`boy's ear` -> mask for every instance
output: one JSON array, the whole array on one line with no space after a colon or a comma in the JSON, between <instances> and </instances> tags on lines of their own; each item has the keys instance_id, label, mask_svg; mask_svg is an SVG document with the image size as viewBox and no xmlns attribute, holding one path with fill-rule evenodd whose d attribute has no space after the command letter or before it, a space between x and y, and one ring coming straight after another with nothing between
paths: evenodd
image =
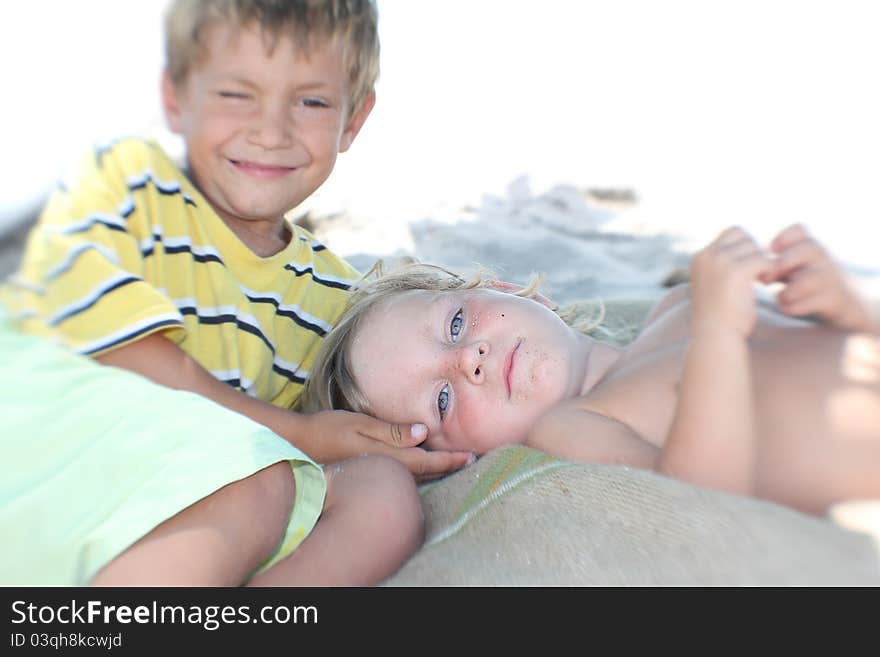
<instances>
[{"instance_id":1,"label":"boy's ear","mask_svg":"<svg viewBox=\"0 0 880 657\"><path fill-rule=\"evenodd\" d=\"M163 72L161 82L161 100L165 115L170 129L175 133L181 133L181 115L180 106L178 100L178 91L170 77L168 70L166 68Z\"/></svg>"},{"instance_id":2,"label":"boy's ear","mask_svg":"<svg viewBox=\"0 0 880 657\"><path fill-rule=\"evenodd\" d=\"M347 151L350 147L366 120L375 105L375 92L371 92L363 101L357 111L352 114L349 118L341 136L339 150L340 153Z\"/></svg>"}]
</instances>

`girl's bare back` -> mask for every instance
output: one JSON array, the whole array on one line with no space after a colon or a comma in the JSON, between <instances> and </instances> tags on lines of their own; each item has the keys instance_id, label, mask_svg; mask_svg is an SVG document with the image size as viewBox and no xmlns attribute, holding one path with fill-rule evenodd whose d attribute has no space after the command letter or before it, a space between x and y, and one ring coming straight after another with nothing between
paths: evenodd
<instances>
[{"instance_id":1,"label":"girl's bare back","mask_svg":"<svg viewBox=\"0 0 880 657\"><path fill-rule=\"evenodd\" d=\"M880 337L847 332L790 318L763 307L749 343L759 446L757 470L757 495L819 514L831 504L844 499L880 497ZM690 305L686 297L673 297L661 312L655 314L638 337L609 368L598 384L576 403L579 407L622 422L649 443L661 448L670 429L675 412L688 338Z\"/></svg>"}]
</instances>

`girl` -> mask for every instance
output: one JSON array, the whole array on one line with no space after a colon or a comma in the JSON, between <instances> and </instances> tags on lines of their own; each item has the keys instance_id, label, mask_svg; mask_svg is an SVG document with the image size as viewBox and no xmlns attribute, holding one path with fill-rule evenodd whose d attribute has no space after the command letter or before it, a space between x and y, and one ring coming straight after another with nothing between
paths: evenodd
<instances>
[{"instance_id":1,"label":"girl","mask_svg":"<svg viewBox=\"0 0 880 657\"><path fill-rule=\"evenodd\" d=\"M306 398L309 410L337 408L366 412L391 422L423 422L429 428L428 448L485 452L501 444L520 443L574 460L623 464L653 470L697 484L765 498L818 514L840 500L880 495L880 317L804 227L795 224L780 233L765 252L742 228L728 228L691 260L691 284L673 289L653 309L636 339L622 347L603 342L568 325L547 306L529 298L494 289L488 281L470 282L439 268L414 264L365 284L354 293L347 312L328 338L312 371ZM777 309L765 309L756 302L755 283L782 283Z\"/></svg>"}]
</instances>

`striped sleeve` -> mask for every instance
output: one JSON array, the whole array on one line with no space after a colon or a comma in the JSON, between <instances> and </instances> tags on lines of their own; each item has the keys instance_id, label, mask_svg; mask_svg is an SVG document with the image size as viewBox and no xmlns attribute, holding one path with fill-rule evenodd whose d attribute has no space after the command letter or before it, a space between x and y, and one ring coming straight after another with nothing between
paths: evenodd
<instances>
[{"instance_id":1,"label":"striped sleeve","mask_svg":"<svg viewBox=\"0 0 880 657\"><path fill-rule=\"evenodd\" d=\"M142 241L129 224L135 207L123 167L105 153L97 152L80 167L74 183L54 191L29 239L20 270L10 281L8 296L11 308L28 332L52 334L81 354L96 355L158 331L171 331L170 337L179 342L183 336L181 314L165 293L144 280Z\"/></svg>"},{"instance_id":2,"label":"striped sleeve","mask_svg":"<svg viewBox=\"0 0 880 657\"><path fill-rule=\"evenodd\" d=\"M307 276L318 286L326 290L339 290L345 293L361 278L361 274L348 262L331 251L311 233L302 227L297 226L295 237L307 247L310 254L308 260L301 263L292 262L284 267L296 276ZM329 319L334 323L338 317L334 316Z\"/></svg>"}]
</instances>

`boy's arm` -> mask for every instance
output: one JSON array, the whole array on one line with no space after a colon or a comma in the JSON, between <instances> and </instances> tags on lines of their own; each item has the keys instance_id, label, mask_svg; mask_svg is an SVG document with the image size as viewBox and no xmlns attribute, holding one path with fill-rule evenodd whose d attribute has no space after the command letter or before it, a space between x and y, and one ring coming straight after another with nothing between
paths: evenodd
<instances>
[{"instance_id":1,"label":"boy's arm","mask_svg":"<svg viewBox=\"0 0 880 657\"><path fill-rule=\"evenodd\" d=\"M151 335L95 357L102 364L131 370L167 387L198 393L265 426L292 443L318 462L325 463L365 454L382 454L393 457L402 462L420 479L430 479L447 474L464 466L472 455L464 452L427 451L414 446L423 441L426 436L412 438L410 425L392 425L368 416L344 411L333 411L310 415L296 413L249 396L216 379L181 348L160 334Z\"/></svg>"}]
</instances>

